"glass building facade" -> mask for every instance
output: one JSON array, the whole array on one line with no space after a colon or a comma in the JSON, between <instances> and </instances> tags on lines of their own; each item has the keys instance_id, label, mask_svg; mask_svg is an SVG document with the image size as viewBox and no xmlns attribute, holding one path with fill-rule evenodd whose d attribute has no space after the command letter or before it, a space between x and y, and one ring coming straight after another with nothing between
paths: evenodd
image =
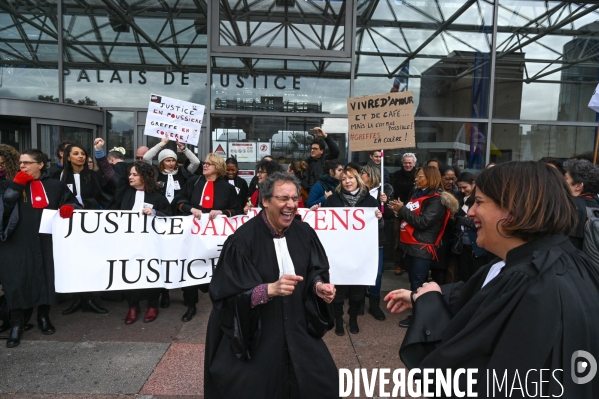
<instances>
[{"instance_id":1,"label":"glass building facade","mask_svg":"<svg viewBox=\"0 0 599 399\"><path fill-rule=\"evenodd\" d=\"M403 152L415 152L420 162L432 157L468 169L479 169L489 162L538 159L544 156L564 158L593 149L598 117L586 106L599 81L599 4L591 2L496 0L105 0L0 0L0 141L23 149L34 145L52 154L59 140L75 140L90 146L93 136L105 137L108 147L125 146L130 160L136 147L157 141L142 134L150 93L154 93L207 105L198 153L220 150L222 154L233 155L234 143L252 143L251 150L241 157L249 166L267 152L284 162L309 156L310 128L320 126L338 142L344 159L367 160L367 153L347 153L347 98L402 90L414 91L416 148L385 151L385 162L391 172L400 167Z\"/></svg>"}]
</instances>

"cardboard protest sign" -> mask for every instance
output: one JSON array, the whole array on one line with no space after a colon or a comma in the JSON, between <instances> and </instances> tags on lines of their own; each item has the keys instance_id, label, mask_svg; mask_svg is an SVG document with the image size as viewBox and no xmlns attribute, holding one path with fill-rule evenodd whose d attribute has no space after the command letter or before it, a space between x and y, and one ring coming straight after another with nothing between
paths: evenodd
<instances>
[{"instance_id":1,"label":"cardboard protest sign","mask_svg":"<svg viewBox=\"0 0 599 399\"><path fill-rule=\"evenodd\" d=\"M173 141L177 140L182 143L191 144L197 146L199 141L200 131L204 115L205 106L156 94L151 94L146 120L144 134L150 136L161 138L168 137Z\"/></svg>"},{"instance_id":2,"label":"cardboard protest sign","mask_svg":"<svg viewBox=\"0 0 599 399\"><path fill-rule=\"evenodd\" d=\"M389 93L347 99L349 133L349 143L350 151L360 151L415 147L413 91Z\"/></svg>"}]
</instances>

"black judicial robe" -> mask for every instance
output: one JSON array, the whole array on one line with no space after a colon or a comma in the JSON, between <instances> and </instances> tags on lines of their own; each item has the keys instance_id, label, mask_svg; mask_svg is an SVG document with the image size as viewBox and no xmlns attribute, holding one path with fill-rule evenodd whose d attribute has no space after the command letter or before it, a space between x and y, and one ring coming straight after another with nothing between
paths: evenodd
<instances>
[{"instance_id":1,"label":"black judicial robe","mask_svg":"<svg viewBox=\"0 0 599 399\"><path fill-rule=\"evenodd\" d=\"M212 210L222 210L224 216L234 216L242 213L238 206L235 188L223 178L217 178L214 182L214 198L213 207L209 209L200 206L202 193L207 181L204 176L193 176L187 180L183 190L178 193L178 198L175 199L177 209L181 203L187 204L194 208L199 209L206 213Z\"/></svg>"},{"instance_id":2,"label":"black judicial robe","mask_svg":"<svg viewBox=\"0 0 599 399\"><path fill-rule=\"evenodd\" d=\"M52 234L39 234L39 231L43 209L32 208L31 200L30 183L22 186L11 181L2 183L5 188L2 196L5 209L4 217L10 215L15 206L18 206L18 223L6 241L0 241L0 280L3 284L3 288L9 309L25 309L44 304L54 305L57 299L54 284L54 268ZM49 205L46 209L58 210L62 205L68 204L80 209L77 200L65 183L56 180L45 174L40 179L48 197Z\"/></svg>"},{"instance_id":3,"label":"black judicial robe","mask_svg":"<svg viewBox=\"0 0 599 399\"><path fill-rule=\"evenodd\" d=\"M237 205L238 209L243 210L243 209L247 203L248 199L248 185L246 181L242 178L236 175L234 179L233 179L235 191L236 191ZM229 179L226 177L224 178L231 184Z\"/></svg>"},{"instance_id":4,"label":"black judicial robe","mask_svg":"<svg viewBox=\"0 0 599 399\"><path fill-rule=\"evenodd\" d=\"M109 208L117 210L131 210L135 203L135 198L137 190L129 185L127 185L119 188ZM157 216L170 216L172 213L170 204L164 195L158 191L153 192L144 192L144 202L152 204Z\"/></svg>"},{"instance_id":5,"label":"black judicial robe","mask_svg":"<svg viewBox=\"0 0 599 399\"><path fill-rule=\"evenodd\" d=\"M207 329L204 371L204 393L206 399L227 399L286 398L287 360L291 359L298 383L300 398L338 398L338 375L336 366L323 340L315 338L308 334L306 325L304 301L317 279L328 282L329 267L325 251L313 229L307 224L295 219L285 234L290 254L297 274L304 277L291 296L277 297L252 309L250 291L259 284L276 282L280 275L272 235L262 216L258 215L247 222L225 241L221 255L210 284L210 295L213 305ZM239 330L248 334L246 340L251 342L249 351L240 351L233 334L231 312L238 312L240 321ZM256 333L255 319L259 318L259 333Z\"/></svg>"},{"instance_id":6,"label":"black judicial robe","mask_svg":"<svg viewBox=\"0 0 599 399\"><path fill-rule=\"evenodd\" d=\"M563 389L548 372L542 377L545 382L543 394L578 399L599 397L599 375L587 384L575 384L571 376L571 357L575 351L584 350L599 358L599 269L591 264L587 256L575 248L566 236L553 236L524 244L508 252L505 266L498 276L481 289L491 266L500 258L478 270L469 281L441 286L443 294L432 292L423 295L416 300L411 324L401 347L400 356L407 368L478 368L478 397L486 397L486 369L494 369L498 375L508 371L508 388L513 384L516 368L524 386L526 371L532 369L563 369L557 374ZM521 390L514 390L511 397L521 397ZM495 397L505 397L505 391L500 395L496 390ZM539 383L539 374L533 378ZM531 395L534 387L529 385Z\"/></svg>"}]
</instances>

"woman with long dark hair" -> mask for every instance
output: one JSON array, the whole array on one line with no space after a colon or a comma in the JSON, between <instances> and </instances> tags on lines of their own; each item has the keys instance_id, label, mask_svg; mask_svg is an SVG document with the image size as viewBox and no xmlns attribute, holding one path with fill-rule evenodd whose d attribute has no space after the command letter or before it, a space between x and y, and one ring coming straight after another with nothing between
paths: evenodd
<instances>
[{"instance_id":1,"label":"woman with long dark hair","mask_svg":"<svg viewBox=\"0 0 599 399\"><path fill-rule=\"evenodd\" d=\"M44 335L52 334L56 331L49 318L50 306L57 302L54 286L54 269L52 235L39 233L43 209L60 209L61 217L70 217L74 209L80 207L75 197L65 183L51 178L46 171L47 156L41 150L31 149L23 152L20 157L20 170L11 181L5 182L2 194L5 216L9 215L13 227L12 231L5 231L5 241L0 240L0 279L10 312L11 329L7 342L7 347L11 348L19 345L23 330L33 307L37 306L37 316L38 326Z\"/></svg>"},{"instance_id":2,"label":"woman with long dark hair","mask_svg":"<svg viewBox=\"0 0 599 399\"><path fill-rule=\"evenodd\" d=\"M371 196L368 189L357 170L349 166L346 166L341 177L340 183L333 194L329 196L324 207L368 207L373 208L376 216L379 220L379 230L382 225L382 213L378 208L379 202ZM337 293L333 301L333 305L335 316L335 333L340 336L344 335L343 314L343 308L347 292L349 295L349 329L352 334L358 334L360 330L357 322L357 318L365 293L366 286L358 285L336 285Z\"/></svg>"},{"instance_id":3,"label":"woman with long dark hair","mask_svg":"<svg viewBox=\"0 0 599 399\"><path fill-rule=\"evenodd\" d=\"M208 213L207 217L213 219L219 215L230 217L241 213L239 209L236 190L225 178L226 172L225 162L221 156L215 153L211 153L206 156L203 166L203 176L192 176L187 182L177 202L177 208L183 215L192 215L198 219L202 218L203 213ZM182 318L183 323L190 321L197 312L196 306L199 301L198 289L208 293L209 284L199 284L182 288L184 299L187 309Z\"/></svg>"},{"instance_id":4,"label":"woman with long dark hair","mask_svg":"<svg viewBox=\"0 0 599 399\"><path fill-rule=\"evenodd\" d=\"M142 162L134 162L129 169L128 184L124 184L119 187L110 208L117 210L127 210L138 211L145 215L166 216L171 215L171 206L167 199L160 191L160 186L157 184L152 166ZM129 290L126 295L128 299L129 309L128 313L125 319L125 324L129 325L136 322L140 309L139 304L141 300L148 300L148 308L143 321L147 323L154 321L158 314L159 297L161 290L160 288L143 289Z\"/></svg>"},{"instance_id":5,"label":"woman with long dark hair","mask_svg":"<svg viewBox=\"0 0 599 399\"><path fill-rule=\"evenodd\" d=\"M103 188L107 181L103 176L113 171L108 163L101 163L102 174L88 168L87 161L89 157L85 149L75 144L70 144L64 149L62 163L63 169L60 175L60 180L66 184L86 210L93 209L105 209L109 204L109 197L103 194ZM75 293L75 298L71 305L61 313L64 315L69 315L81 309L84 311L90 311L99 314L106 314L108 311L97 304L94 300L93 293ZM97 138L94 144L96 150L101 150L104 144L103 139Z\"/></svg>"},{"instance_id":6,"label":"woman with long dark hair","mask_svg":"<svg viewBox=\"0 0 599 399\"><path fill-rule=\"evenodd\" d=\"M307 202L309 194L310 189L307 178L308 164L304 161L300 160L298 161L292 161L288 166L287 172L294 175L299 179L301 186L300 185L301 197L301 203L299 204L299 208L304 208Z\"/></svg>"},{"instance_id":7,"label":"woman with long dark hair","mask_svg":"<svg viewBox=\"0 0 599 399\"><path fill-rule=\"evenodd\" d=\"M405 253L404 260L412 289L414 290L423 285L427 280L432 261L438 260L437 249L439 245L451 212L457 211L458 203L453 196L443 190L441 176L438 169L432 166L426 166L417 170L415 177L416 188L409 202L405 204L399 200L391 201L390 206L394 212L402 221L400 229L400 246ZM411 316L399 322L401 327L408 327L411 320Z\"/></svg>"}]
</instances>

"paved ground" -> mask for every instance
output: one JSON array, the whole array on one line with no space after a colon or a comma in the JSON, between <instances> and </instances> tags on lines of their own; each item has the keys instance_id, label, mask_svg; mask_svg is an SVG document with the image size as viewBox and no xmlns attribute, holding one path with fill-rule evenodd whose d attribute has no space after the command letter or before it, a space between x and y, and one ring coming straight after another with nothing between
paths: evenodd
<instances>
[{"instance_id":1,"label":"paved ground","mask_svg":"<svg viewBox=\"0 0 599 399\"><path fill-rule=\"evenodd\" d=\"M161 310L156 322L146 324L141 321L129 326L124 324L127 307L126 302L102 302L110 311L106 316L80 312L66 317L59 314L70 304L66 302L52 308L51 319L57 330L56 334L44 337L36 327L24 333L21 346L8 350L0 340L0 398L21 399L45 399L62 398L66 399L159 398L203 398L203 368L206 326L211 305L207 295L201 296L197 315L190 323L183 323L180 319L185 310L180 290L171 290L171 307ZM397 352L406 331L396 325L401 316L389 314L385 308L388 318L384 322L376 321L368 313L358 319L361 332L356 335L348 334L340 338L331 331L324 338L338 367L353 369L383 367L394 369L403 367ZM393 289L408 286L406 274L399 277L386 270L383 279L383 294ZM142 305L142 318L145 311Z\"/></svg>"}]
</instances>

